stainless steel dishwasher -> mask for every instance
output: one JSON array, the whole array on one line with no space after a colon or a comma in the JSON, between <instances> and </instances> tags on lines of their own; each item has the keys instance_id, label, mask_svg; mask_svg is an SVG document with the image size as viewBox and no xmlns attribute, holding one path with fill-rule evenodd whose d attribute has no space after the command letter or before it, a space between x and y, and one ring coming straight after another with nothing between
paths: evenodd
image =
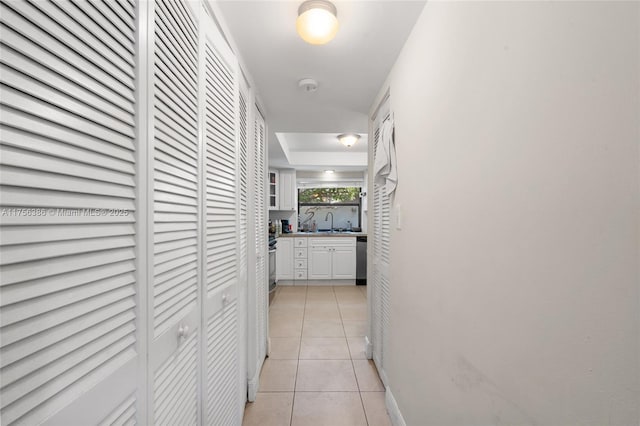
<instances>
[{"instance_id":1,"label":"stainless steel dishwasher","mask_svg":"<svg viewBox=\"0 0 640 426\"><path fill-rule=\"evenodd\" d=\"M356 250L356 285L366 285L367 277L367 236L358 236L356 240L357 241Z\"/></svg>"}]
</instances>

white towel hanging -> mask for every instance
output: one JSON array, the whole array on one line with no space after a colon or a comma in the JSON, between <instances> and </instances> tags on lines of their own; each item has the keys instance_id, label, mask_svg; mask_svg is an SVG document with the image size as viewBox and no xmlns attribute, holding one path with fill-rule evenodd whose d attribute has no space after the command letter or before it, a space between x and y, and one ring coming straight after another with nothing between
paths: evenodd
<instances>
[{"instance_id":1,"label":"white towel hanging","mask_svg":"<svg viewBox=\"0 0 640 426\"><path fill-rule=\"evenodd\" d=\"M397 166L394 137L394 128L393 117L390 115L387 119L383 121L380 132L380 139L377 146L374 167L374 182L385 186L387 195L391 195L396 190L398 177L397 172Z\"/></svg>"}]
</instances>

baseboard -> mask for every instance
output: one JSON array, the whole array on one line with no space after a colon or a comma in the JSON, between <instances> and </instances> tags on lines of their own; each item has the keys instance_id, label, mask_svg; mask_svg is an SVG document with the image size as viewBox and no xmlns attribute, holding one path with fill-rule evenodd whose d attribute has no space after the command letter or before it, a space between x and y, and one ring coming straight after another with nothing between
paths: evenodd
<instances>
[{"instance_id":1,"label":"baseboard","mask_svg":"<svg viewBox=\"0 0 640 426\"><path fill-rule=\"evenodd\" d=\"M407 426L403 418L396 401L390 389L387 385L385 395L385 401L387 410L391 420L393 426Z\"/></svg>"},{"instance_id":2,"label":"baseboard","mask_svg":"<svg viewBox=\"0 0 640 426\"><path fill-rule=\"evenodd\" d=\"M373 359L373 347L371 342L367 335L366 337L365 335L365 355L367 359Z\"/></svg>"}]
</instances>

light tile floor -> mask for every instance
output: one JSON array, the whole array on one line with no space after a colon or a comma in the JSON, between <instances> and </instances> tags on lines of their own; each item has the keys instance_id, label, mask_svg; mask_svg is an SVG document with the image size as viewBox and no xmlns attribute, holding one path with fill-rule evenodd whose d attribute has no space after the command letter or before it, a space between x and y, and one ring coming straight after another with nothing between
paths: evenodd
<instances>
[{"instance_id":1,"label":"light tile floor","mask_svg":"<svg viewBox=\"0 0 640 426\"><path fill-rule=\"evenodd\" d=\"M264 364L260 379L260 387L255 402L246 404L243 426L390 426L391 422L386 411L384 399L384 389L374 364L365 358L364 341L366 325L366 286L281 286L278 290L270 309L271 354Z\"/></svg>"}]
</instances>

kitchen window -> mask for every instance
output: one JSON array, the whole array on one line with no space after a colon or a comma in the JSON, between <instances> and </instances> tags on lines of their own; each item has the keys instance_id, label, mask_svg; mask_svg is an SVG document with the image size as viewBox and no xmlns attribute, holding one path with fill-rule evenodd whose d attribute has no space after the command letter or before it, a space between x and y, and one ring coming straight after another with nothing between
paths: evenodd
<instances>
[{"instance_id":1,"label":"kitchen window","mask_svg":"<svg viewBox=\"0 0 640 426\"><path fill-rule=\"evenodd\" d=\"M331 229L331 222L326 219L328 212L333 213L333 229L350 230L354 228L360 228L361 207L361 187L349 187L313 188L302 188L298 190L298 195L299 229L311 229L314 221L318 231Z\"/></svg>"}]
</instances>

